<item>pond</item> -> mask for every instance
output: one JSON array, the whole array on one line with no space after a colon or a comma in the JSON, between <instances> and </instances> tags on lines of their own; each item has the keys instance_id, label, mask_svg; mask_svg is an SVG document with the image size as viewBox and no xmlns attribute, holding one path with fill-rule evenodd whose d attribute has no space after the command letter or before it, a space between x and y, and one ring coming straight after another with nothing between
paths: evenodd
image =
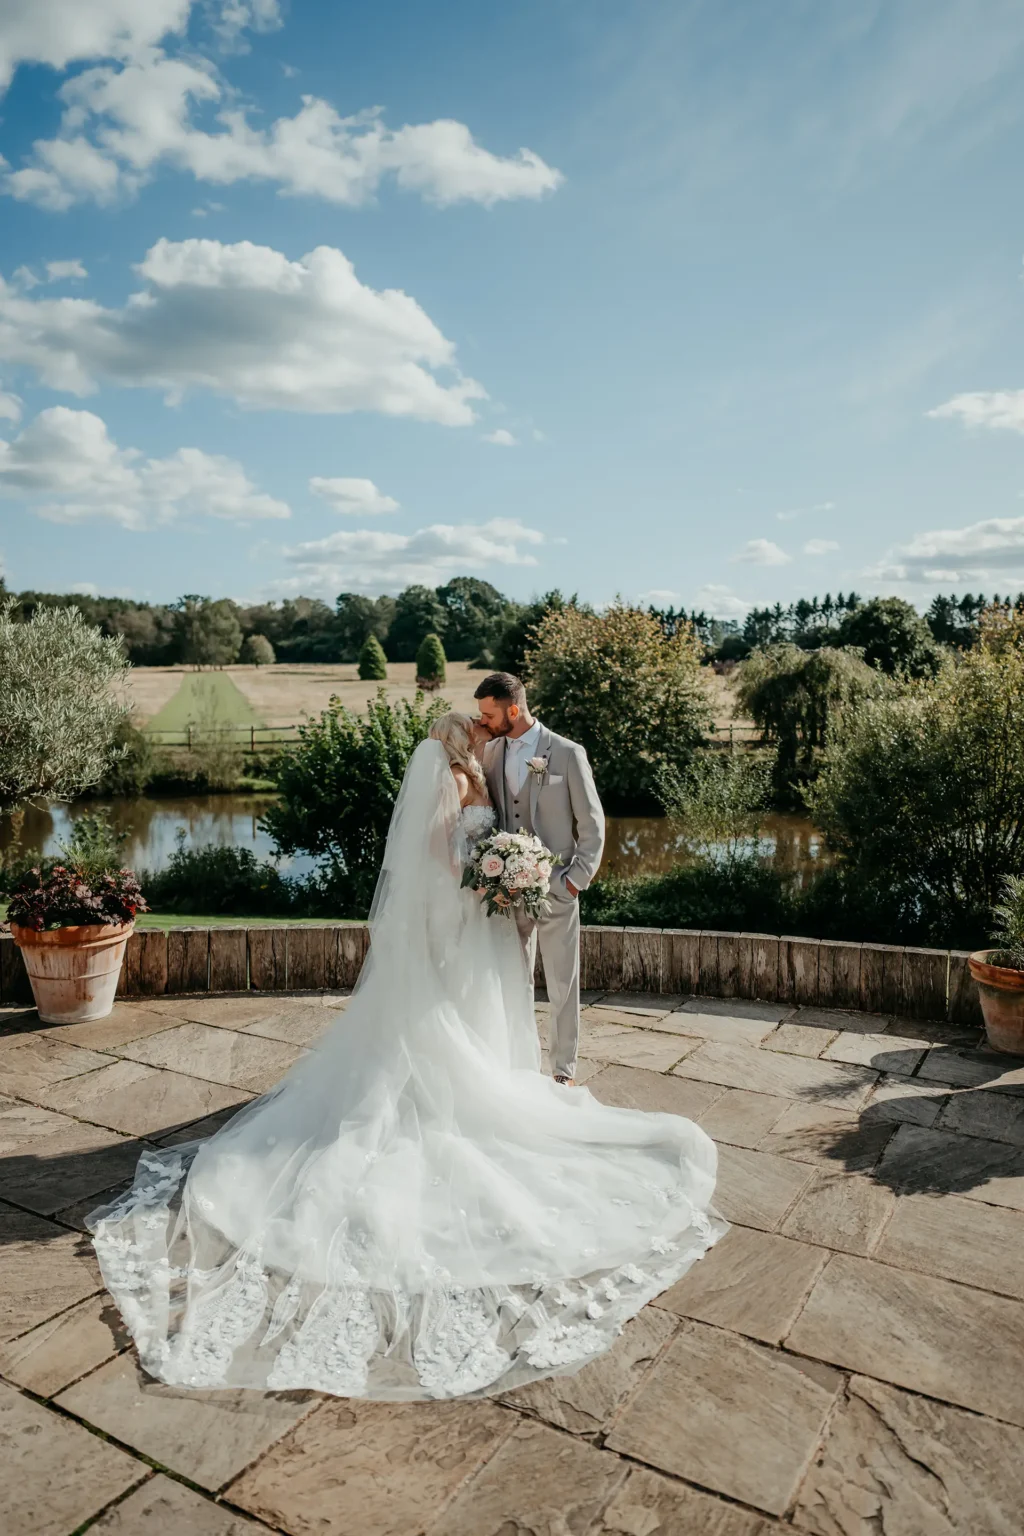
<instances>
[{"instance_id":1,"label":"pond","mask_svg":"<svg viewBox=\"0 0 1024 1536\"><path fill-rule=\"evenodd\" d=\"M114 825L129 833L125 861L137 870L165 868L174 850L179 829L184 829L186 846L219 845L249 847L258 857L273 857L273 844L258 824L273 797L265 795L222 794L173 798L142 798L81 802L71 807L56 804L47 810L29 810L25 817L24 838L26 846L39 853L54 854L76 816L101 807L109 810ZM678 829L665 819L652 817L611 817L603 870L620 876L665 872L686 857L686 849ZM761 832L772 853L772 863L804 881L829 858L821 835L806 816L775 814L766 817ZM305 856L277 860L283 871L300 876L310 872L315 861ZM0 846L4 846L5 834L0 831Z\"/></svg>"}]
</instances>

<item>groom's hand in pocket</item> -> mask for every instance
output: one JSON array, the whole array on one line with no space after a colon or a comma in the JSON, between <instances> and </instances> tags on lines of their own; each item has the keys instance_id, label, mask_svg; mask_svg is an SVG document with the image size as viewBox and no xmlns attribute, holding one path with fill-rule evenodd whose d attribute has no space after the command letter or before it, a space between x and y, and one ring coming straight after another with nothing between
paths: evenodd
<instances>
[{"instance_id":1,"label":"groom's hand in pocket","mask_svg":"<svg viewBox=\"0 0 1024 1536\"><path fill-rule=\"evenodd\" d=\"M578 897L579 893L578 889L567 879L564 882L566 890L574 899Z\"/></svg>"}]
</instances>

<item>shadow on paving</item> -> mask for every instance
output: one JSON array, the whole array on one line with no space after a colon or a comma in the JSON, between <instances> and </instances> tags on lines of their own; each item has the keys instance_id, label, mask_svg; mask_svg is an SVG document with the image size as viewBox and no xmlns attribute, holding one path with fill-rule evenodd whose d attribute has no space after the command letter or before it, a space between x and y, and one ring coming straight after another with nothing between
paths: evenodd
<instances>
[{"instance_id":1,"label":"shadow on paving","mask_svg":"<svg viewBox=\"0 0 1024 1536\"><path fill-rule=\"evenodd\" d=\"M0 1157L0 1223L0 1246L30 1240L35 1244L67 1236L68 1227L81 1230L86 1216L97 1207L109 1204L131 1185L139 1155L153 1147L142 1141L122 1141L115 1145L45 1156L41 1154L23 1153ZM15 1219L23 1214L25 1222Z\"/></svg>"},{"instance_id":2,"label":"shadow on paving","mask_svg":"<svg viewBox=\"0 0 1024 1536\"><path fill-rule=\"evenodd\" d=\"M965 1051L949 1047L949 1080L942 1081L942 1060L948 1049L939 1046L930 1053L933 1074L927 1078L909 1076L920 1057L920 1051L880 1051L878 1061L865 1064L884 1071L889 1094L882 1102L870 1103L859 1112L856 1127L823 1134L819 1144L821 1155L899 1194L962 1194L980 1189L996 1178L1024 1177L1024 1085L1001 1087L998 1080L1015 1067L1024 1066L1023 1059L969 1050L971 1085L955 1084L965 1059ZM836 1103L837 1086L833 1083L821 1089L808 1089L800 1096L804 1101ZM877 1157L879 1130L888 1124L892 1132ZM876 1139L870 1167L866 1164L865 1147L872 1136ZM850 1083L851 1098L862 1091L858 1083ZM898 1091L901 1076L909 1091L902 1097ZM950 1107L955 1102L955 1121L949 1122ZM997 1127L1012 1136L999 1140Z\"/></svg>"}]
</instances>

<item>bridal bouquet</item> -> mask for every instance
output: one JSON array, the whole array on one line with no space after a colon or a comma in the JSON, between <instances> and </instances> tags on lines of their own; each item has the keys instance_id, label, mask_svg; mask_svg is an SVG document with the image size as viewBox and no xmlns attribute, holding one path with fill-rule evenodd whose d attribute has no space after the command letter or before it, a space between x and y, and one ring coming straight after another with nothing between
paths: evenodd
<instances>
[{"instance_id":1,"label":"bridal bouquet","mask_svg":"<svg viewBox=\"0 0 1024 1536\"><path fill-rule=\"evenodd\" d=\"M547 891L556 858L537 837L529 834L498 831L480 840L471 852L462 880L463 887L471 887L482 895L489 916L498 913L511 917L515 908L520 907L534 920L548 912Z\"/></svg>"}]
</instances>

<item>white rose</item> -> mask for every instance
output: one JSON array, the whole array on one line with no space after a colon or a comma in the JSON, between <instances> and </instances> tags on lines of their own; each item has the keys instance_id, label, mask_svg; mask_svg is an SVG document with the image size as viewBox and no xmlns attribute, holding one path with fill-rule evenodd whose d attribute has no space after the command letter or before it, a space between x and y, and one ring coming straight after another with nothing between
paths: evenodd
<instances>
[{"instance_id":1,"label":"white rose","mask_svg":"<svg viewBox=\"0 0 1024 1536\"><path fill-rule=\"evenodd\" d=\"M505 869L505 861L497 853L489 853L482 859L480 865L481 873L487 878L499 878Z\"/></svg>"}]
</instances>

